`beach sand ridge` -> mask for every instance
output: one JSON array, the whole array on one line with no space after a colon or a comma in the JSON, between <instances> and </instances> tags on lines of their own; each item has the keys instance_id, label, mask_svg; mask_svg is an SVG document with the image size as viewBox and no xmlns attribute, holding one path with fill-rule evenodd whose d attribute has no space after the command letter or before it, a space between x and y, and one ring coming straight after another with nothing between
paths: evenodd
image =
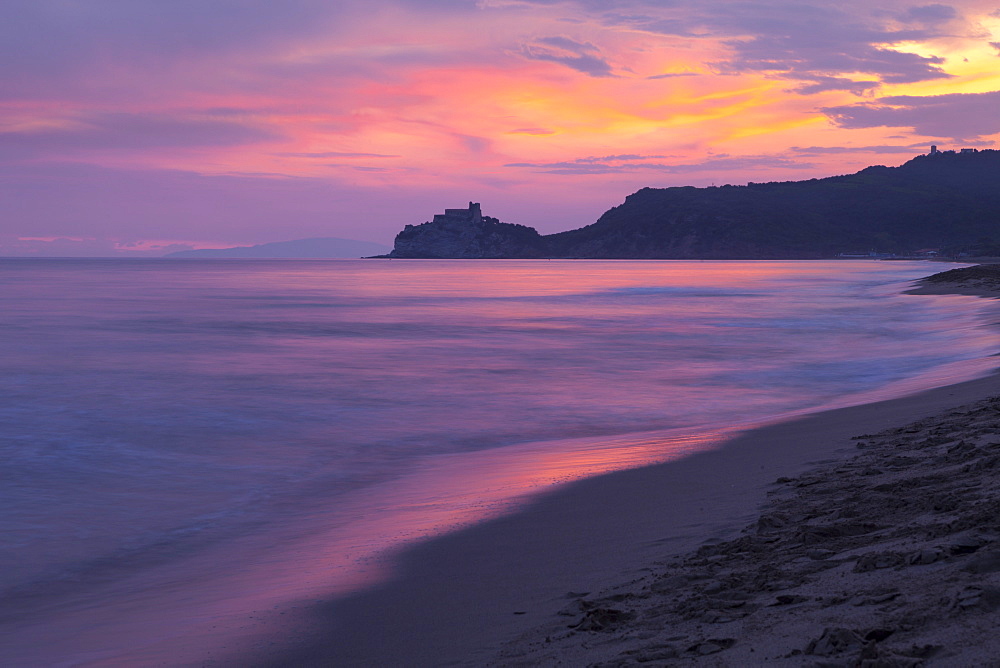
<instances>
[{"instance_id":1,"label":"beach sand ridge","mask_svg":"<svg viewBox=\"0 0 1000 668\"><path fill-rule=\"evenodd\" d=\"M594 596L568 593L565 608L548 625L535 629L502 649L497 665L703 665L736 666L760 664L835 666L1000 665L1000 637L995 633L1000 617L1000 398L993 398L903 427L856 439L861 453L849 460L818 467L798 477L778 479L759 518L736 539L703 546L697 552L654 567L648 575Z\"/></svg>"}]
</instances>

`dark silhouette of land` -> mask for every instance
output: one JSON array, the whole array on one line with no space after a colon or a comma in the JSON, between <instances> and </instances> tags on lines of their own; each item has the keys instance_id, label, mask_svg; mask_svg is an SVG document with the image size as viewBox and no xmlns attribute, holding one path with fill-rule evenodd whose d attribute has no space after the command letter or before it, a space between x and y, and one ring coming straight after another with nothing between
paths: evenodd
<instances>
[{"instance_id":1,"label":"dark silhouette of land","mask_svg":"<svg viewBox=\"0 0 1000 668\"><path fill-rule=\"evenodd\" d=\"M544 236L529 227L509 224L483 216L474 202L468 210L451 210L422 225L408 225L397 237L391 257L432 258L628 258L651 259L811 259L870 253L891 254L994 255L1000 253L1000 151L984 150L972 152L939 152L918 156L898 167L871 166L854 174L802 181L751 183L745 186L645 188L627 197L624 203L607 211L597 222L582 228Z\"/></svg>"}]
</instances>

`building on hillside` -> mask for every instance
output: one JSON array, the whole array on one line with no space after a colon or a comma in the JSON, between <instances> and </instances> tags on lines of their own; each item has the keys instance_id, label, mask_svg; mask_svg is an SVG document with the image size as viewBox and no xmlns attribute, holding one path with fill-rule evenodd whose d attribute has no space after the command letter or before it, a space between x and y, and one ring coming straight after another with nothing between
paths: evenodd
<instances>
[{"instance_id":1,"label":"building on hillside","mask_svg":"<svg viewBox=\"0 0 1000 668\"><path fill-rule=\"evenodd\" d=\"M466 223L477 224L482 222L481 208L480 203L469 202L468 209L445 209L444 214L434 214L433 223L445 223L449 222L458 223Z\"/></svg>"},{"instance_id":2,"label":"building on hillside","mask_svg":"<svg viewBox=\"0 0 1000 668\"><path fill-rule=\"evenodd\" d=\"M980 149L972 148L962 148L958 151L952 149L948 150L939 150L937 145L931 145L929 155L933 155L954 154L958 153L963 154L971 154L978 153Z\"/></svg>"}]
</instances>

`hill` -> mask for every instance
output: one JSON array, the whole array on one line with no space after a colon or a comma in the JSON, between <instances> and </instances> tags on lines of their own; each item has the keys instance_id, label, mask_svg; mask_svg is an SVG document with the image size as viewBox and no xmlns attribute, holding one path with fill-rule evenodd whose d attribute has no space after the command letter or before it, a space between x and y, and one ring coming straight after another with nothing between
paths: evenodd
<instances>
[{"instance_id":1,"label":"hill","mask_svg":"<svg viewBox=\"0 0 1000 668\"><path fill-rule=\"evenodd\" d=\"M1000 150L971 153L946 153L918 156L899 167L872 166L854 174L806 181L762 183L706 188L687 187L639 190L588 227L545 237L552 250L560 256L584 257L683 258L816 258L869 250L905 254L920 249L970 246L1000 237Z\"/></svg>"},{"instance_id":2,"label":"hill","mask_svg":"<svg viewBox=\"0 0 1000 668\"><path fill-rule=\"evenodd\" d=\"M382 244L331 237L323 237L261 244L257 245L217 249L203 249L175 252L165 256L176 258L358 258L386 253L390 249Z\"/></svg>"},{"instance_id":3,"label":"hill","mask_svg":"<svg viewBox=\"0 0 1000 668\"><path fill-rule=\"evenodd\" d=\"M435 215L433 220L419 225L408 225L396 236L394 248L388 257L395 258L445 258L468 259L529 258L545 258L549 249L543 238L534 228L501 222L497 219L482 215L479 203L469 202L468 209L446 209L444 214Z\"/></svg>"},{"instance_id":4,"label":"hill","mask_svg":"<svg viewBox=\"0 0 1000 668\"><path fill-rule=\"evenodd\" d=\"M908 254L921 249L932 248L955 252L1000 247L1000 151L985 150L965 153L942 152L915 157L899 167L872 166L850 175L790 182L751 183L745 186L645 188L627 197L624 203L607 211L594 223L583 228L545 236L537 236L531 227L511 231L492 226L492 257L517 257L709 259L812 259L874 250L884 253ZM396 247L406 243L406 257L486 257L467 244L460 249L439 242L431 255L423 255L421 238L458 237L454 221L447 221L453 230L442 237L444 219L439 215L434 222L408 227L397 236Z\"/></svg>"}]
</instances>

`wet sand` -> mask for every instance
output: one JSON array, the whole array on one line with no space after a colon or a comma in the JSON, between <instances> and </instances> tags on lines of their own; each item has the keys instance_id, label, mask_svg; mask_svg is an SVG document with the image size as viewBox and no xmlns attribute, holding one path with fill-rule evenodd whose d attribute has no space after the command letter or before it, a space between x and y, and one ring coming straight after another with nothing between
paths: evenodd
<instances>
[{"instance_id":1,"label":"wet sand","mask_svg":"<svg viewBox=\"0 0 1000 668\"><path fill-rule=\"evenodd\" d=\"M582 480L541 498L521 512L417 546L400 556L396 577L376 588L348 598L316 605L280 646L256 646L235 659L246 664L425 666L462 665L745 665L780 663L791 665L979 665L1000 659L1000 639L994 639L1000 605L1000 402L1000 376L992 376L899 399L835 410L747 432L718 449L675 462Z\"/></svg>"},{"instance_id":2,"label":"wet sand","mask_svg":"<svg viewBox=\"0 0 1000 668\"><path fill-rule=\"evenodd\" d=\"M754 665L893 666L942 665L995 665L1000 658L1000 637L994 632L1000 619L1000 398L992 398L856 440L862 454L774 482L762 514L736 537L654 567L648 575L591 596L570 599L558 614L564 618L527 633L498 652L497 663L504 665Z\"/></svg>"}]
</instances>

